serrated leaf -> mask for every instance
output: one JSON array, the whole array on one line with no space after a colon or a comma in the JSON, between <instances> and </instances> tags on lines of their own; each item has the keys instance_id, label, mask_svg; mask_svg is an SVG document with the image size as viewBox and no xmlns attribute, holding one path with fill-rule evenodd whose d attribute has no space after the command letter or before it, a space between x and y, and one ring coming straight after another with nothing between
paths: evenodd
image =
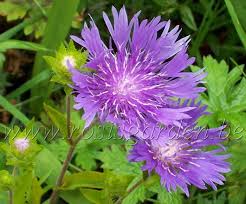
<instances>
[{"instance_id":1,"label":"serrated leaf","mask_svg":"<svg viewBox=\"0 0 246 204\"><path fill-rule=\"evenodd\" d=\"M240 106L244 105L245 106L241 107L241 110L236 110L238 111L242 111L246 109L245 103L246 101L246 80L244 77L239 84L235 87L233 92L232 93L232 97L230 98L233 98L231 104L231 108L233 108L235 106Z\"/></svg>"},{"instance_id":2,"label":"serrated leaf","mask_svg":"<svg viewBox=\"0 0 246 204\"><path fill-rule=\"evenodd\" d=\"M204 65L207 76L204 81L207 88L207 95L202 93L201 97L202 101L208 106L208 110L214 114L202 117L199 122L204 125L208 125L211 127L215 127L221 124L222 121L227 120L225 121L235 127L241 127L246 128L244 123L245 117L242 111L246 110L246 95L245 91L246 87L246 80L241 76L243 72L243 67L242 65L234 67L228 74L229 67L224 61L218 62L210 56L208 57L204 57ZM194 71L198 69L195 65L190 68Z\"/></svg>"},{"instance_id":3,"label":"serrated leaf","mask_svg":"<svg viewBox=\"0 0 246 204\"><path fill-rule=\"evenodd\" d=\"M96 159L99 159L102 150L112 145L113 144L124 144L124 141L118 137L116 127L111 124L106 124L102 125L95 125L80 142L77 146L76 150L75 161L76 165L86 170L94 170L96 167ZM81 120L79 115L77 114L76 118L78 118L77 121Z\"/></svg>"},{"instance_id":4,"label":"serrated leaf","mask_svg":"<svg viewBox=\"0 0 246 204\"><path fill-rule=\"evenodd\" d=\"M229 68L227 64L223 60L220 62L219 63L214 59L210 56L203 58L203 62L205 69L205 70L208 74L206 78L206 84L208 91L217 96L221 95L222 94L226 84L227 79L227 75Z\"/></svg>"},{"instance_id":5,"label":"serrated leaf","mask_svg":"<svg viewBox=\"0 0 246 204\"><path fill-rule=\"evenodd\" d=\"M139 201L143 202L144 201L146 197L145 193L145 189L144 185L141 184L128 195L125 197L122 203L123 204L135 204L139 203Z\"/></svg>"},{"instance_id":6,"label":"serrated leaf","mask_svg":"<svg viewBox=\"0 0 246 204\"><path fill-rule=\"evenodd\" d=\"M127 159L126 152L121 149L120 146L114 145L112 145L110 149L108 148L104 149L102 153L100 153L99 158L103 163L102 167L105 169L112 170L115 172L123 174L127 174L138 175L142 173L142 172L138 163L130 163ZM117 158L116 160L116 156L117 154Z\"/></svg>"},{"instance_id":7,"label":"serrated leaf","mask_svg":"<svg viewBox=\"0 0 246 204\"><path fill-rule=\"evenodd\" d=\"M68 143L63 139L58 139L58 140L53 142L46 147L56 156L56 159L57 157L60 161L64 161L66 158L69 147Z\"/></svg>"}]
</instances>

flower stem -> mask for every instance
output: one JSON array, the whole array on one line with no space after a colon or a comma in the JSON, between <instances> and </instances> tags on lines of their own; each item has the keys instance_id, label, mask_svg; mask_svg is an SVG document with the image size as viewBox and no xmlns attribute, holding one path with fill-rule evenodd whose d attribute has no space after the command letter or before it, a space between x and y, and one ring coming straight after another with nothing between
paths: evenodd
<instances>
[{"instance_id":1,"label":"flower stem","mask_svg":"<svg viewBox=\"0 0 246 204\"><path fill-rule=\"evenodd\" d=\"M9 192L9 204L13 204L13 191L10 187ZM16 166L13 167L12 176L15 177L16 173L16 169L17 171Z\"/></svg>"},{"instance_id":2,"label":"flower stem","mask_svg":"<svg viewBox=\"0 0 246 204\"><path fill-rule=\"evenodd\" d=\"M9 193L9 204L13 204L13 192L10 188Z\"/></svg>"},{"instance_id":3,"label":"flower stem","mask_svg":"<svg viewBox=\"0 0 246 204\"><path fill-rule=\"evenodd\" d=\"M72 160L73 154L75 150L77 145L84 136L97 121L92 122L90 126L84 129L82 133L74 140L73 139L71 134L71 130L70 111L71 113L70 106L70 96L67 96L67 134L68 132L67 139L68 141L70 146L65 160L62 167L60 174L58 177L55 188L54 189L51 195L49 204L56 204L57 202L59 190L59 187L61 187L63 183L63 180L69 165L70 161Z\"/></svg>"},{"instance_id":4,"label":"flower stem","mask_svg":"<svg viewBox=\"0 0 246 204\"><path fill-rule=\"evenodd\" d=\"M73 142L71 132L71 104L70 106L71 100L70 95L67 95L66 100L66 106L67 122L67 142L68 140L69 144L72 144Z\"/></svg>"},{"instance_id":5,"label":"flower stem","mask_svg":"<svg viewBox=\"0 0 246 204\"><path fill-rule=\"evenodd\" d=\"M62 169L56 183L55 189L54 189L50 198L50 204L56 204L58 196L59 189L58 188L62 185L65 174L68 168L68 166L73 156L73 153L75 149L76 145L70 145L69 152L68 150L67 156L63 164Z\"/></svg>"}]
</instances>

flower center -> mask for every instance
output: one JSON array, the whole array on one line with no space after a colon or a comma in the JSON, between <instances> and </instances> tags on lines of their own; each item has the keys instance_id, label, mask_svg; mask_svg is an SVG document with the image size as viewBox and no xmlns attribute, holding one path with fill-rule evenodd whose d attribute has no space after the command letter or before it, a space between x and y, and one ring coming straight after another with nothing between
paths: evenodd
<instances>
[{"instance_id":1,"label":"flower center","mask_svg":"<svg viewBox=\"0 0 246 204\"><path fill-rule=\"evenodd\" d=\"M75 60L73 56L65 56L62 61L62 65L66 67L68 67L68 63L70 63L72 67L73 66L74 67L76 65Z\"/></svg>"},{"instance_id":2,"label":"flower center","mask_svg":"<svg viewBox=\"0 0 246 204\"><path fill-rule=\"evenodd\" d=\"M162 161L170 160L174 160L176 158L177 154L178 153L180 149L179 146L180 146L178 142L176 141L172 141L168 143L166 143L156 147L155 149L156 157L157 158Z\"/></svg>"},{"instance_id":3,"label":"flower center","mask_svg":"<svg viewBox=\"0 0 246 204\"><path fill-rule=\"evenodd\" d=\"M14 143L17 150L21 152L24 152L29 146L29 140L26 138L18 138L20 139L16 139Z\"/></svg>"},{"instance_id":4,"label":"flower center","mask_svg":"<svg viewBox=\"0 0 246 204\"><path fill-rule=\"evenodd\" d=\"M116 92L121 95L126 95L134 91L135 87L136 88L131 79L127 77L125 77L125 78L119 81L117 85Z\"/></svg>"}]
</instances>

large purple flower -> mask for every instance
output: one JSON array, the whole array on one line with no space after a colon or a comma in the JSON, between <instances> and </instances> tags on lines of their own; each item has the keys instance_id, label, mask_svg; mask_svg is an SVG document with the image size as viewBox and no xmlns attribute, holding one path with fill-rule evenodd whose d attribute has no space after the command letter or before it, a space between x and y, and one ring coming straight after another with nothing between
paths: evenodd
<instances>
[{"instance_id":1,"label":"large purple flower","mask_svg":"<svg viewBox=\"0 0 246 204\"><path fill-rule=\"evenodd\" d=\"M222 185L226 178L221 174L230 171L229 163L225 161L230 155L220 154L224 149L220 142L225 141L225 133L223 130L224 127L209 129L199 128L195 126L195 121L200 115L204 114L204 107L199 107L200 104L191 103L192 106L197 106L197 108L189 112L193 119L184 120L182 129L176 127L156 128L148 129L144 134L146 139L142 140L138 139L137 143L134 146L129 156L129 160L135 162L144 161L145 163L142 169L150 172L155 171L160 176L162 185L164 185L168 191L174 190L178 187L181 188L189 197L188 185L194 185L199 188L206 189L206 184L210 185L214 189L216 189L216 183ZM221 147L208 151L203 149L210 146L219 146ZM188 104L186 100L185 105Z\"/></svg>"},{"instance_id":2,"label":"large purple flower","mask_svg":"<svg viewBox=\"0 0 246 204\"><path fill-rule=\"evenodd\" d=\"M108 121L116 124L121 127L123 125L138 125L146 122L155 124L160 123L167 125L172 124L179 125L179 120L190 117L185 113L193 108L189 107L179 108L174 109L170 107L173 97L186 98L193 98L205 89L196 85L204 78L203 72L193 73L183 71L194 62L194 58L189 58L186 52L189 40L188 36L177 41L180 31L178 26L170 30L170 21L165 22L161 21L159 16L149 21L144 19L140 24L138 18L139 13L135 14L133 18L128 23L128 18L124 7L118 12L113 6L112 11L114 22L112 25L107 15L103 13L104 20L111 36L108 48L101 39L98 29L92 20L89 28L86 23L81 33L81 38L74 36L70 36L73 40L83 46L89 53L89 60L86 66L94 70L94 73L82 73L72 68L72 79L77 96L75 97L76 109L84 109L84 117L87 127L96 115L103 121Z\"/></svg>"}]
</instances>

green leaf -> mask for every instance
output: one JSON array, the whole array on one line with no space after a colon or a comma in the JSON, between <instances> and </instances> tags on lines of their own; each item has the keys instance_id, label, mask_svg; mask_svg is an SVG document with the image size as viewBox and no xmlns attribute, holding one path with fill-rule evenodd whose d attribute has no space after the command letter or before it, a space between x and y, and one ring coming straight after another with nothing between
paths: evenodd
<instances>
[{"instance_id":1,"label":"green leaf","mask_svg":"<svg viewBox=\"0 0 246 204\"><path fill-rule=\"evenodd\" d=\"M26 3L22 4L19 4L10 2L6 1L8 2L0 2L0 11L1 15L7 16L7 21L17 20L18 19L23 18L26 14L28 8Z\"/></svg>"},{"instance_id":2,"label":"green leaf","mask_svg":"<svg viewBox=\"0 0 246 204\"><path fill-rule=\"evenodd\" d=\"M90 188L94 188L103 189L105 186L106 176L108 176L104 173L93 171L84 171L84 172L72 174L65 177L62 188L68 190L74 190L74 189L83 187Z\"/></svg>"},{"instance_id":3,"label":"green leaf","mask_svg":"<svg viewBox=\"0 0 246 204\"><path fill-rule=\"evenodd\" d=\"M29 19L27 19L25 20L13 27L1 34L0 35L0 41L5 41L11 38L24 28L29 26L41 18L42 15L38 14L33 17Z\"/></svg>"},{"instance_id":4,"label":"green leaf","mask_svg":"<svg viewBox=\"0 0 246 204\"><path fill-rule=\"evenodd\" d=\"M246 150L245 152L246 142L244 141L240 141L240 140L235 144L230 147L229 146L229 151L232 152L233 156L230 160L232 164L232 171L236 173L236 174L240 173L244 173L246 170L246 164L245 162L241 162L245 159L246 155Z\"/></svg>"},{"instance_id":5,"label":"green leaf","mask_svg":"<svg viewBox=\"0 0 246 204\"><path fill-rule=\"evenodd\" d=\"M60 112L52 107L46 104L44 104L44 108L49 117L54 124L61 132L66 139L67 136L67 124L65 115Z\"/></svg>"},{"instance_id":6,"label":"green leaf","mask_svg":"<svg viewBox=\"0 0 246 204\"><path fill-rule=\"evenodd\" d=\"M238 18L237 10L234 7L231 0L225 0L225 5L226 3L227 8L232 19L232 21L238 34L241 41L245 49L246 47L246 33L240 22ZM242 4L244 1L244 6L245 4L244 0L243 2L242 0L240 4Z\"/></svg>"},{"instance_id":7,"label":"green leaf","mask_svg":"<svg viewBox=\"0 0 246 204\"><path fill-rule=\"evenodd\" d=\"M117 128L111 124L105 124L103 125L95 125L80 142L77 146L76 150L75 161L76 165L86 170L93 170L97 168L97 164L96 160L100 159L102 155L101 156L101 152L107 147L109 147L113 144L124 144L124 140L120 139L117 133ZM77 115L73 120L74 121L81 121L80 116Z\"/></svg>"},{"instance_id":8,"label":"green leaf","mask_svg":"<svg viewBox=\"0 0 246 204\"><path fill-rule=\"evenodd\" d=\"M227 64L223 60L219 63L214 59L210 56L203 58L203 62L205 69L205 70L208 74L206 78L206 84L208 91L214 95L219 96L222 94L226 84L227 79L227 75L229 68Z\"/></svg>"},{"instance_id":9,"label":"green leaf","mask_svg":"<svg viewBox=\"0 0 246 204\"><path fill-rule=\"evenodd\" d=\"M95 204L113 204L113 202L111 198L107 196L106 192L102 190L86 189L82 189L80 190L85 197L90 201Z\"/></svg>"},{"instance_id":10,"label":"green leaf","mask_svg":"<svg viewBox=\"0 0 246 204\"><path fill-rule=\"evenodd\" d=\"M0 191L2 190L6 190L11 189L14 185L14 180L12 175L10 175L10 173L6 170L1 170L0 173Z\"/></svg>"},{"instance_id":11,"label":"green leaf","mask_svg":"<svg viewBox=\"0 0 246 204\"><path fill-rule=\"evenodd\" d=\"M0 191L0 203L3 204L7 204L9 203L8 199L9 201L8 196L9 198L8 192L4 191Z\"/></svg>"},{"instance_id":12,"label":"green leaf","mask_svg":"<svg viewBox=\"0 0 246 204\"><path fill-rule=\"evenodd\" d=\"M207 73L207 77L205 79L205 84L207 88L207 94L205 93L201 95L202 101L208 105L208 110L214 114L207 115L199 119L199 124L205 125L209 125L209 127L215 127L221 125L222 122L226 122L227 126L227 131L230 135L233 140L243 139L246 137L242 137L246 134L246 124L245 126L246 117L245 113L246 107L246 82L245 78L242 78L244 66L240 65L235 66L228 74L229 67L224 61L218 62L210 56L204 58L204 66ZM197 67L192 66L192 71L197 70Z\"/></svg>"},{"instance_id":13,"label":"green leaf","mask_svg":"<svg viewBox=\"0 0 246 204\"><path fill-rule=\"evenodd\" d=\"M65 115L54 108L46 104L44 104L44 108L48 115L51 120L54 124L61 132L65 139L66 138L68 137L67 128L67 124L66 117ZM80 119L76 121L75 119L74 121L74 115L75 115L72 110L71 119L71 136L74 137L78 136L81 132L84 126L84 121Z\"/></svg>"},{"instance_id":14,"label":"green leaf","mask_svg":"<svg viewBox=\"0 0 246 204\"><path fill-rule=\"evenodd\" d=\"M246 91L245 93L246 87L246 80L244 77L236 87L234 87L234 89L232 93L232 98L233 98L231 102L231 107L232 105L231 109L234 109L236 106L237 108L235 112L237 112L242 111L246 109ZM242 108L239 108L240 107Z\"/></svg>"},{"instance_id":15,"label":"green leaf","mask_svg":"<svg viewBox=\"0 0 246 204\"><path fill-rule=\"evenodd\" d=\"M109 198L115 196L123 196L126 190L130 183L133 179L133 176L132 176L117 174L110 172L83 171L84 172L77 173L70 175L65 176L63 185L62 185L61 189L64 190L73 190L77 188L83 188L83 189L87 188L101 190L105 196Z\"/></svg>"},{"instance_id":16,"label":"green leaf","mask_svg":"<svg viewBox=\"0 0 246 204\"><path fill-rule=\"evenodd\" d=\"M164 190L162 186L160 190L158 193L158 199L160 202L161 203L167 203L178 204L182 204L182 196L177 192L167 192L165 188Z\"/></svg>"},{"instance_id":17,"label":"green leaf","mask_svg":"<svg viewBox=\"0 0 246 204\"><path fill-rule=\"evenodd\" d=\"M42 42L43 46L49 49L56 50L65 39L69 31L73 17L79 4L80 0L73 0L69 1L65 0L54 0L52 7L49 11L48 16L48 20L47 25L45 30ZM41 96L41 99L33 103L31 107L34 112L38 114L41 110L43 102L48 96L51 91L51 87L49 87L48 80L41 84L38 88L32 88L32 96ZM48 68L43 58L43 56L50 54L46 52L39 52L36 56L33 71L33 77L45 69L43 68ZM66 11L61 16L61 11L66 7ZM57 19L63 23L58 23ZM54 36L55 33L55 38Z\"/></svg>"},{"instance_id":18,"label":"green leaf","mask_svg":"<svg viewBox=\"0 0 246 204\"><path fill-rule=\"evenodd\" d=\"M197 30L197 26L192 12L190 8L186 5L180 5L179 10L181 17L182 21L191 29L195 31Z\"/></svg>"},{"instance_id":19,"label":"green leaf","mask_svg":"<svg viewBox=\"0 0 246 204\"><path fill-rule=\"evenodd\" d=\"M145 193L145 189L144 185L140 185L135 189L130 193L130 194L125 197L122 203L123 204L135 204L139 203L139 201L143 202L144 201L146 197Z\"/></svg>"},{"instance_id":20,"label":"green leaf","mask_svg":"<svg viewBox=\"0 0 246 204\"><path fill-rule=\"evenodd\" d=\"M99 158L103 163L102 167L105 169L112 170L117 173L125 174L130 175L128 174L135 175L141 175L142 171L140 169L140 164L138 163L131 163L127 160L126 156L126 152L121 149L120 146L114 145L113 144L109 150L109 148L105 148L99 155ZM115 159L115 155L117 155L117 160Z\"/></svg>"},{"instance_id":21,"label":"green leaf","mask_svg":"<svg viewBox=\"0 0 246 204\"><path fill-rule=\"evenodd\" d=\"M65 140L61 138L62 139L59 139L55 141L54 141L46 147L56 156L56 159L57 157L60 161L64 161L66 159L67 153L69 149L69 145Z\"/></svg>"},{"instance_id":22,"label":"green leaf","mask_svg":"<svg viewBox=\"0 0 246 204\"><path fill-rule=\"evenodd\" d=\"M0 95L0 104L5 110L9 112L16 118L22 122L23 124L27 124L29 121L29 119L21 112L13 105L9 102L4 97Z\"/></svg>"},{"instance_id":23,"label":"green leaf","mask_svg":"<svg viewBox=\"0 0 246 204\"><path fill-rule=\"evenodd\" d=\"M13 203L27 203L32 202L31 199L32 187L32 183L33 175L31 171L28 171L23 174L19 175L16 179L15 177L16 183L13 190Z\"/></svg>"},{"instance_id":24,"label":"green leaf","mask_svg":"<svg viewBox=\"0 0 246 204\"><path fill-rule=\"evenodd\" d=\"M50 50L43 46L39 44L31 42L16 40L8 40L0 42L0 52L3 52L7 50L8 49L20 49L36 51L50 51Z\"/></svg>"},{"instance_id":25,"label":"green leaf","mask_svg":"<svg viewBox=\"0 0 246 204\"><path fill-rule=\"evenodd\" d=\"M41 202L41 198L44 192L39 183L37 179L36 178L35 176L32 181L32 189L31 200L32 204L40 204Z\"/></svg>"},{"instance_id":26,"label":"green leaf","mask_svg":"<svg viewBox=\"0 0 246 204\"><path fill-rule=\"evenodd\" d=\"M157 197L159 202L162 203L182 204L182 195L178 192L167 192L167 191L162 185L161 187L160 181L160 177L156 175L151 176L153 177L149 177L149 182L148 180L146 181L145 182L146 189L155 193L157 193Z\"/></svg>"},{"instance_id":27,"label":"green leaf","mask_svg":"<svg viewBox=\"0 0 246 204\"><path fill-rule=\"evenodd\" d=\"M61 198L69 204L90 204L92 203L88 201L79 190L71 190L69 191L62 191L59 195Z\"/></svg>"},{"instance_id":28,"label":"green leaf","mask_svg":"<svg viewBox=\"0 0 246 204\"><path fill-rule=\"evenodd\" d=\"M69 70L68 69L67 61L69 60L69 62L73 67L78 69L79 70L84 71L86 70L82 70L87 59L87 52L82 52L81 50L77 50L74 45L72 41L70 41L68 45L69 46L66 46L62 44L58 50L55 57L49 56L45 56L44 58L48 64L49 64L53 71L55 75L52 77L52 81L59 83L63 85L67 86L72 83L71 82L71 74Z\"/></svg>"},{"instance_id":29,"label":"green leaf","mask_svg":"<svg viewBox=\"0 0 246 204\"><path fill-rule=\"evenodd\" d=\"M36 162L35 169L35 174L40 180L44 182L44 181L50 186L54 186L56 182L58 176L62 167L62 166L58 159L46 148L44 148L36 157L36 159L35 164Z\"/></svg>"},{"instance_id":30,"label":"green leaf","mask_svg":"<svg viewBox=\"0 0 246 204\"><path fill-rule=\"evenodd\" d=\"M5 125L1 123L0 124L0 133L4 134L10 130L10 128Z\"/></svg>"},{"instance_id":31,"label":"green leaf","mask_svg":"<svg viewBox=\"0 0 246 204\"><path fill-rule=\"evenodd\" d=\"M44 70L44 71L34 77L23 84L18 88L13 91L14 92L9 93L6 97L9 99L15 98L19 96L32 88L36 86L43 81L48 79L50 76L50 71L48 70Z\"/></svg>"}]
</instances>

